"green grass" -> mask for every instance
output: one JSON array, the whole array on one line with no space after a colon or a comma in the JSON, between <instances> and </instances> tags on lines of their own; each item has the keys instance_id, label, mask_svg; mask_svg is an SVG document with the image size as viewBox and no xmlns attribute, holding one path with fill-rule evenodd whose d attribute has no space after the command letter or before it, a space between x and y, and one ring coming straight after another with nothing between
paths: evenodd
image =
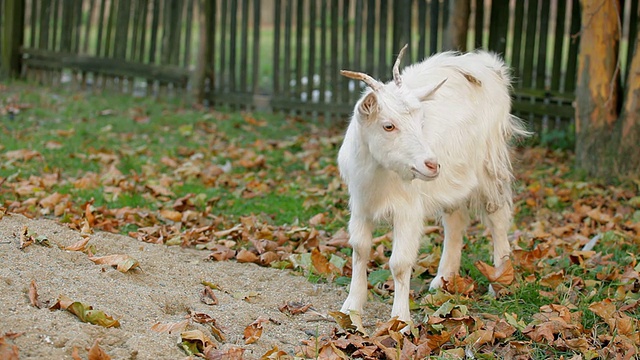
<instances>
[{"instance_id":1,"label":"green grass","mask_svg":"<svg viewBox=\"0 0 640 360\"><path fill-rule=\"evenodd\" d=\"M12 119L3 116L2 150L6 152L14 150L27 149L38 151L42 156L28 161L4 162L0 168L0 177L4 178L18 174L23 180L32 175L61 173L61 181L54 183L49 191L70 194L80 203L95 199L94 205L118 208L127 206L156 209L170 204L166 201L156 201L144 195L146 185L155 185L162 176L170 177L169 188L178 198L190 193L203 195L202 207L209 200L215 200L214 212L230 217L265 214L267 219L276 223L288 224L306 220L325 209L322 204L312 201L310 206L304 206L305 200L313 196L305 191L307 186L322 184L324 180L311 179L302 185L294 180L305 175L305 165L297 156L304 151L305 134L314 131L309 124L297 121L283 121L282 116L251 114L261 125L251 126L242 113L210 113L192 110L180 100L155 101L148 98L137 98L125 95L102 96L86 94L45 91L17 82L15 86L21 103L30 105ZM112 163L128 184L116 198L104 195L104 186L88 189L76 189L73 184L88 171L103 176ZM163 158L170 158L180 166L192 160L198 170L213 164L222 166L227 162L233 164L231 173L223 175L234 185L221 181L213 184L203 181L199 174L192 176L176 176L176 169L163 164ZM265 157L265 164L260 168L247 170L237 165L237 160L250 151ZM266 184L251 199L243 196L247 184L251 182ZM321 167L327 166L331 161L324 159L319 163ZM256 141L273 143L258 147ZM60 148L50 149L52 142L56 142ZM11 200L15 195L8 193L5 200ZM335 151L326 154L334 157ZM147 121L135 121L147 117Z\"/></svg>"}]
</instances>

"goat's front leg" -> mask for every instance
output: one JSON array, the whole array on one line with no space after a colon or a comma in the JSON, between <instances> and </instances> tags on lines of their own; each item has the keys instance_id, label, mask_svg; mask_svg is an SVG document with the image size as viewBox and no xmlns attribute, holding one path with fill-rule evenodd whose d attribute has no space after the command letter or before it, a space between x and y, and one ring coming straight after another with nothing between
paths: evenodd
<instances>
[{"instance_id":1,"label":"goat's front leg","mask_svg":"<svg viewBox=\"0 0 640 360\"><path fill-rule=\"evenodd\" d=\"M442 287L443 283L443 279L450 279L455 275L459 273L463 243L463 237L469 220L466 208L459 208L450 213L445 213L443 217L444 233L444 244L442 254L439 265L437 274L430 284L430 289L437 289Z\"/></svg>"},{"instance_id":2,"label":"goat's front leg","mask_svg":"<svg viewBox=\"0 0 640 360\"><path fill-rule=\"evenodd\" d=\"M353 213L350 219L349 226L350 238L349 242L353 249L352 258L352 277L350 287L349 294L340 311L348 315L351 309L362 313L362 309L367 299L367 291L368 287L367 274L367 268L371 250L372 240L373 224L371 220L364 216Z\"/></svg>"},{"instance_id":3,"label":"goat's front leg","mask_svg":"<svg viewBox=\"0 0 640 360\"><path fill-rule=\"evenodd\" d=\"M494 246L494 254L493 258L494 266L497 268L504 264L509 258L511 251L507 235L511 224L511 208L507 205L503 205L496 211L486 214L488 226L491 232Z\"/></svg>"},{"instance_id":4,"label":"goat's front leg","mask_svg":"<svg viewBox=\"0 0 640 360\"><path fill-rule=\"evenodd\" d=\"M419 247L420 239L423 228L423 218L419 211L412 214L407 213L394 215L393 247L389 265L393 275L395 292L391 317L397 316L401 320L408 323L411 323L411 318L409 306L410 282L413 266L416 260Z\"/></svg>"}]
</instances>

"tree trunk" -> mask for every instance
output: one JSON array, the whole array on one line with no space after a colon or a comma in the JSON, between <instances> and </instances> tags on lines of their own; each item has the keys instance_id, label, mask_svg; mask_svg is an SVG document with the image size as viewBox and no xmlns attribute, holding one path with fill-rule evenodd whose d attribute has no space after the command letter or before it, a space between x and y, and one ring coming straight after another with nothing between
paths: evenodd
<instances>
[{"instance_id":1,"label":"tree trunk","mask_svg":"<svg viewBox=\"0 0 640 360\"><path fill-rule=\"evenodd\" d=\"M640 37L636 37L635 50L629 70L628 77L626 83L625 98L621 116L621 138L619 152L618 171L622 174L640 176ZM633 47L630 47L629 51L633 51Z\"/></svg>"},{"instance_id":2,"label":"tree trunk","mask_svg":"<svg viewBox=\"0 0 640 360\"><path fill-rule=\"evenodd\" d=\"M576 160L578 168L584 169L589 176L610 180L618 177L637 173L640 160L638 153L639 146L637 141L633 142L633 137L637 135L638 120L637 113L637 100L633 96L633 86L638 92L638 84L630 81L627 96L628 115L620 116L621 104L620 74L618 61L620 0L581 0L583 28L580 33L580 51L578 59L578 75L576 95ZM635 65L630 68L631 73L640 71L636 60ZM629 155L635 150L634 156Z\"/></svg>"}]
</instances>

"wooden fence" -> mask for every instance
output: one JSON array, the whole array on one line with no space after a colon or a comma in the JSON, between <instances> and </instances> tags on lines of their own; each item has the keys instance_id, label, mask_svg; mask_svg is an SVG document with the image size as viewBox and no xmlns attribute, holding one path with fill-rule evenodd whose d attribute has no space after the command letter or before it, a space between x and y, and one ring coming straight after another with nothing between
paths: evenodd
<instances>
[{"instance_id":1,"label":"wooden fence","mask_svg":"<svg viewBox=\"0 0 640 360\"><path fill-rule=\"evenodd\" d=\"M4 10L8 4L23 3L24 34L21 44L22 75L45 81L70 81L98 88L111 85L131 91L138 87L148 94L149 86L182 89L191 85L209 105L245 109L269 109L292 114L344 118L348 116L363 84L338 76L342 68L364 71L383 81L391 78L391 66L400 47L406 43L410 45L404 64L417 61L433 53L451 48L451 19L454 5L465 0L74 0L0 0ZM573 106L580 27L579 0L470 0L466 41L457 45L467 49L484 48L499 52L514 69L514 112L531 122L542 133L555 126L564 126L574 118ZM621 76L625 78L633 51L628 44L633 44L638 31L638 0L623 0L621 10ZM7 18L5 14L0 30L7 35ZM3 35L0 43L13 40Z\"/></svg>"},{"instance_id":2,"label":"wooden fence","mask_svg":"<svg viewBox=\"0 0 640 360\"><path fill-rule=\"evenodd\" d=\"M194 30L196 0L133 0L22 0L25 5L25 27L22 51L23 75L45 82L69 81L98 88L113 87L134 91L134 84L143 89L149 86L163 86L183 88L187 85L193 67L194 45L198 40ZM17 2L21 0L3 0Z\"/></svg>"}]
</instances>

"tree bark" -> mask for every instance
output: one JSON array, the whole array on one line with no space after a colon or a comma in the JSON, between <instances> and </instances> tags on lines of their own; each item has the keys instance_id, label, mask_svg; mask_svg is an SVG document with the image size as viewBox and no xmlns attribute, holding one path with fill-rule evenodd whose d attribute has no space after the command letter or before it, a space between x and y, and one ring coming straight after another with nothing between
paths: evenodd
<instances>
[{"instance_id":1,"label":"tree bark","mask_svg":"<svg viewBox=\"0 0 640 360\"><path fill-rule=\"evenodd\" d=\"M620 0L581 0L582 10L582 28L580 34L580 51L578 59L578 75L576 95L576 160L578 168L585 170L587 175L608 180L627 175L637 171L638 166L629 166L635 161L638 165L638 142L629 144L628 139L636 130L639 119L633 115L620 116L621 105L620 75L618 57L620 13ZM627 104L631 111L637 110L637 99L627 99ZM632 160L629 153L634 148L636 152ZM631 68L631 72L639 70L637 66ZM635 86L630 82L629 91ZM627 94L633 98L633 92Z\"/></svg>"},{"instance_id":2,"label":"tree bark","mask_svg":"<svg viewBox=\"0 0 640 360\"><path fill-rule=\"evenodd\" d=\"M635 50L629 70L628 77L626 83L625 97L621 117L621 138L619 150L619 173L634 176L640 176L640 37L636 37ZM628 51L634 51L632 46Z\"/></svg>"}]
</instances>

